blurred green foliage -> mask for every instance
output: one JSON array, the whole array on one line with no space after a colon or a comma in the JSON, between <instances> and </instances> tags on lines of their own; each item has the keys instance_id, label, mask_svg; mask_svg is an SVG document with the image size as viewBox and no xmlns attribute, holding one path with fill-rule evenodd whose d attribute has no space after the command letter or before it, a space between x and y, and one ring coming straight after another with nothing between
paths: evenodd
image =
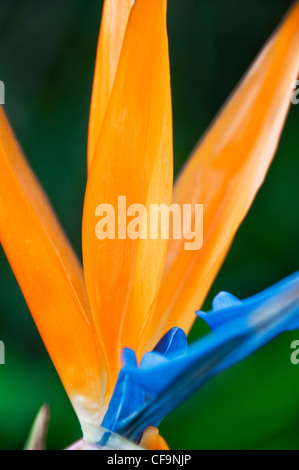
<instances>
[{"instance_id":1,"label":"blurred green foliage","mask_svg":"<svg viewBox=\"0 0 299 470\"><path fill-rule=\"evenodd\" d=\"M86 147L89 107L95 55L102 2L98 0L0 0L0 78L6 85L6 109L18 137L31 164L49 196L67 233L80 256L81 250L81 221L86 173ZM291 1L277 0L169 0L168 20L173 97L175 168L177 172L218 111L289 7ZM299 449L299 433L298 368L290 363L290 342L299 336L293 333L283 336L251 357L213 380L191 400L164 421L160 429L172 448L183 449ZM51 414L48 448L62 448L80 436L79 426L59 379L39 336L4 254L0 250L0 337L6 344L6 365L0 367L0 449L22 449L35 415L44 401L50 402ZM227 259L207 299L205 308L210 308L212 297L220 290L227 290L242 298L251 295L298 269L299 253L297 244L299 228L298 207L299 144L298 139L299 107L292 106L277 154L266 181L245 221L240 229ZM206 329L199 319L191 334L192 340Z\"/></svg>"}]
</instances>

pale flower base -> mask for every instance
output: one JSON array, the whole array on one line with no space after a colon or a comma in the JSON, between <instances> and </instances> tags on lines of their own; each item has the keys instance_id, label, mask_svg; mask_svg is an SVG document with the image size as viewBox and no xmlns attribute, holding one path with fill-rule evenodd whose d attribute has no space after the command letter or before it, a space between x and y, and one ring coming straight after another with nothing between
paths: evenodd
<instances>
[{"instance_id":1,"label":"pale flower base","mask_svg":"<svg viewBox=\"0 0 299 470\"><path fill-rule=\"evenodd\" d=\"M85 438L78 441L67 448L66 450L136 450L145 450L139 446L117 434L111 432L99 427L90 426L87 434Z\"/></svg>"}]
</instances>

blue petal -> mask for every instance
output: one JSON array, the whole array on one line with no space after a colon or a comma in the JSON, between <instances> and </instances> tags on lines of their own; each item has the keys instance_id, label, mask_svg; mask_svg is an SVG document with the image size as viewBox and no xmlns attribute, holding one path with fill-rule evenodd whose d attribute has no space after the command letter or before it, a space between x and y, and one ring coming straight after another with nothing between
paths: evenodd
<instances>
[{"instance_id":1,"label":"blue petal","mask_svg":"<svg viewBox=\"0 0 299 470\"><path fill-rule=\"evenodd\" d=\"M124 348L123 353L123 357L122 357L124 365L130 368L137 369L137 361L135 353L131 349L127 348Z\"/></svg>"},{"instance_id":2,"label":"blue petal","mask_svg":"<svg viewBox=\"0 0 299 470\"><path fill-rule=\"evenodd\" d=\"M212 338L212 335L193 346L185 357L171 361L167 364L146 370L132 371L132 376L137 384L147 390L149 398L148 404L143 407L138 414L134 416L122 426L120 422L120 433L130 439L135 440L149 426L157 426L165 416L186 400L209 379L215 375L218 365L236 349L243 342L245 338L240 336L221 341L214 342L216 337Z\"/></svg>"},{"instance_id":3,"label":"blue petal","mask_svg":"<svg viewBox=\"0 0 299 470\"><path fill-rule=\"evenodd\" d=\"M134 383L130 375L123 369L120 372L114 392L102 424L102 427L110 431L119 432L119 423L125 424L127 418L131 416L139 410L145 405L145 393L143 388Z\"/></svg>"},{"instance_id":4,"label":"blue petal","mask_svg":"<svg viewBox=\"0 0 299 470\"><path fill-rule=\"evenodd\" d=\"M229 293L225 292L221 292L214 298L213 303L213 309L214 311L233 306L240 305L242 302L236 297Z\"/></svg>"},{"instance_id":5,"label":"blue petal","mask_svg":"<svg viewBox=\"0 0 299 470\"><path fill-rule=\"evenodd\" d=\"M187 351L188 347L187 338L185 333L181 328L175 327L168 331L158 343L153 351L161 354L166 357L171 358L180 355L184 355Z\"/></svg>"},{"instance_id":6,"label":"blue petal","mask_svg":"<svg viewBox=\"0 0 299 470\"><path fill-rule=\"evenodd\" d=\"M131 375L132 370L137 371L137 362L135 352L126 347L123 352L123 360L124 366L120 372L109 407L102 423L102 427L110 431L117 432L123 427L145 406L147 399L147 389L135 383ZM186 354L188 345L186 336L183 330L179 328L173 328L163 336L152 352L145 354L139 368L152 368L166 361L170 358L175 358Z\"/></svg>"},{"instance_id":7,"label":"blue petal","mask_svg":"<svg viewBox=\"0 0 299 470\"><path fill-rule=\"evenodd\" d=\"M134 439L137 433L149 425L160 421L167 414L183 402L210 378L246 357L285 331L299 328L299 272L290 277L263 292L243 302L238 301L226 295L222 295L223 306L222 310L218 299L215 306L219 309L203 317L216 328L217 335L211 334L193 344L186 355L171 359L165 359L156 365L144 367L129 371L134 382L145 390L150 400L148 404L130 421L120 431L126 436Z\"/></svg>"},{"instance_id":8,"label":"blue petal","mask_svg":"<svg viewBox=\"0 0 299 470\"><path fill-rule=\"evenodd\" d=\"M263 292L242 302L229 294L223 293L217 296L213 304L213 311L207 314L199 313L215 331L191 345L187 353L184 334L180 329L174 329L167 333L152 352L145 355L138 369L134 352L126 349L123 356L125 364L120 373L113 397L102 426L116 431L133 440L137 440L148 425L156 425L171 411L183 402L208 380L220 372L243 359L285 331L299 328L299 272L288 278Z\"/></svg>"},{"instance_id":9,"label":"blue petal","mask_svg":"<svg viewBox=\"0 0 299 470\"><path fill-rule=\"evenodd\" d=\"M188 349L188 345L187 338L185 333L181 328L175 327L168 331L158 343L152 352L145 354L142 360L140 365L140 369L148 368L156 366L159 364L167 363L169 359L170 359L182 356L186 354Z\"/></svg>"},{"instance_id":10,"label":"blue petal","mask_svg":"<svg viewBox=\"0 0 299 470\"><path fill-rule=\"evenodd\" d=\"M229 322L235 321L237 326L244 321L251 312L275 296L292 288L292 286L297 286L299 281L299 273L297 272L262 292L241 302L235 297L227 293L222 292L215 297L213 304L213 310L207 313L201 312L197 312L197 315L201 318L217 333L218 328L224 326ZM295 329L299 328L299 320L294 324L290 324L288 329Z\"/></svg>"}]
</instances>

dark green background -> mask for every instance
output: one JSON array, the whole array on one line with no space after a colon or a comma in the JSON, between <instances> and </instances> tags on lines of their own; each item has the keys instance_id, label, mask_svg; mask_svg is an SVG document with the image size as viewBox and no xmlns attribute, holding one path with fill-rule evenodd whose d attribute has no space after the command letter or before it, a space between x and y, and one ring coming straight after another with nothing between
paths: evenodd
<instances>
[{"instance_id":1,"label":"dark green background","mask_svg":"<svg viewBox=\"0 0 299 470\"><path fill-rule=\"evenodd\" d=\"M31 164L46 190L76 249L80 254L81 220L86 172L86 148L88 117L94 62L102 2L94 0L0 0L0 79L6 83L6 108L14 128ZM168 19L173 95L175 167L177 171L286 11L291 2L282 0L169 0ZM283 336L250 358L213 380L197 396L166 419L160 428L173 449L229 449L299 448L299 368L290 364L290 342L299 338L299 333L294 332ZM299 143L298 139L299 107L293 106L277 154L266 181L236 239L206 303L206 308L210 308L211 298L220 290L227 290L242 298L257 292L298 269ZM52 413L48 442L48 448L62 448L80 436L78 423L37 331L4 255L0 250L0 337L6 344L6 366L0 366L0 448L18 449L23 446L35 413L46 399L50 404ZM199 321L192 333L193 338L203 331Z\"/></svg>"}]
</instances>

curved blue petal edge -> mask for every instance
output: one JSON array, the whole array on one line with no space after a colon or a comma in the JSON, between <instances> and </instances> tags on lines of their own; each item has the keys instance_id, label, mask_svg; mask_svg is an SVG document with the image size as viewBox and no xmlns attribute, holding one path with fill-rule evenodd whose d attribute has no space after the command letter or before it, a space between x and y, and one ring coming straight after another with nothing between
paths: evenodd
<instances>
[{"instance_id":1,"label":"curved blue petal edge","mask_svg":"<svg viewBox=\"0 0 299 470\"><path fill-rule=\"evenodd\" d=\"M203 319L211 328L215 332L217 332L219 328L224 327L232 322L244 322L253 311L264 304L271 299L275 299L277 295L279 298L294 287L294 288L298 287L299 277L299 273L297 272L260 293L245 300L241 301L234 296L226 292L221 292L213 299L213 311L206 313L201 311L197 312L197 316ZM295 329L299 328L299 318L297 324L291 325L289 329Z\"/></svg>"},{"instance_id":2,"label":"curved blue petal edge","mask_svg":"<svg viewBox=\"0 0 299 470\"><path fill-rule=\"evenodd\" d=\"M124 365L120 372L108 410L103 420L102 427L110 431L118 433L137 412L144 408L148 400L148 387L138 384L134 379L131 372L150 368L151 369L155 368L159 365L186 354L188 346L187 339L184 331L176 327L166 333L156 346L152 352L145 354L138 369L135 353L131 349L125 348L122 357Z\"/></svg>"},{"instance_id":3,"label":"curved blue petal edge","mask_svg":"<svg viewBox=\"0 0 299 470\"><path fill-rule=\"evenodd\" d=\"M137 442L148 425L157 426L164 417L187 399L208 380L217 374L240 361L285 331L299 329L299 271L291 276L260 293L243 301L239 300L230 294L222 292L216 296L213 302L213 310L207 313L197 312L198 316L206 321L213 331L203 338L198 340L188 348L185 333L178 328L173 328L162 338L152 352L146 353L138 367L134 351L126 349L123 354L124 365L120 373L110 405L102 424L104 428L117 432Z\"/></svg>"}]
</instances>

